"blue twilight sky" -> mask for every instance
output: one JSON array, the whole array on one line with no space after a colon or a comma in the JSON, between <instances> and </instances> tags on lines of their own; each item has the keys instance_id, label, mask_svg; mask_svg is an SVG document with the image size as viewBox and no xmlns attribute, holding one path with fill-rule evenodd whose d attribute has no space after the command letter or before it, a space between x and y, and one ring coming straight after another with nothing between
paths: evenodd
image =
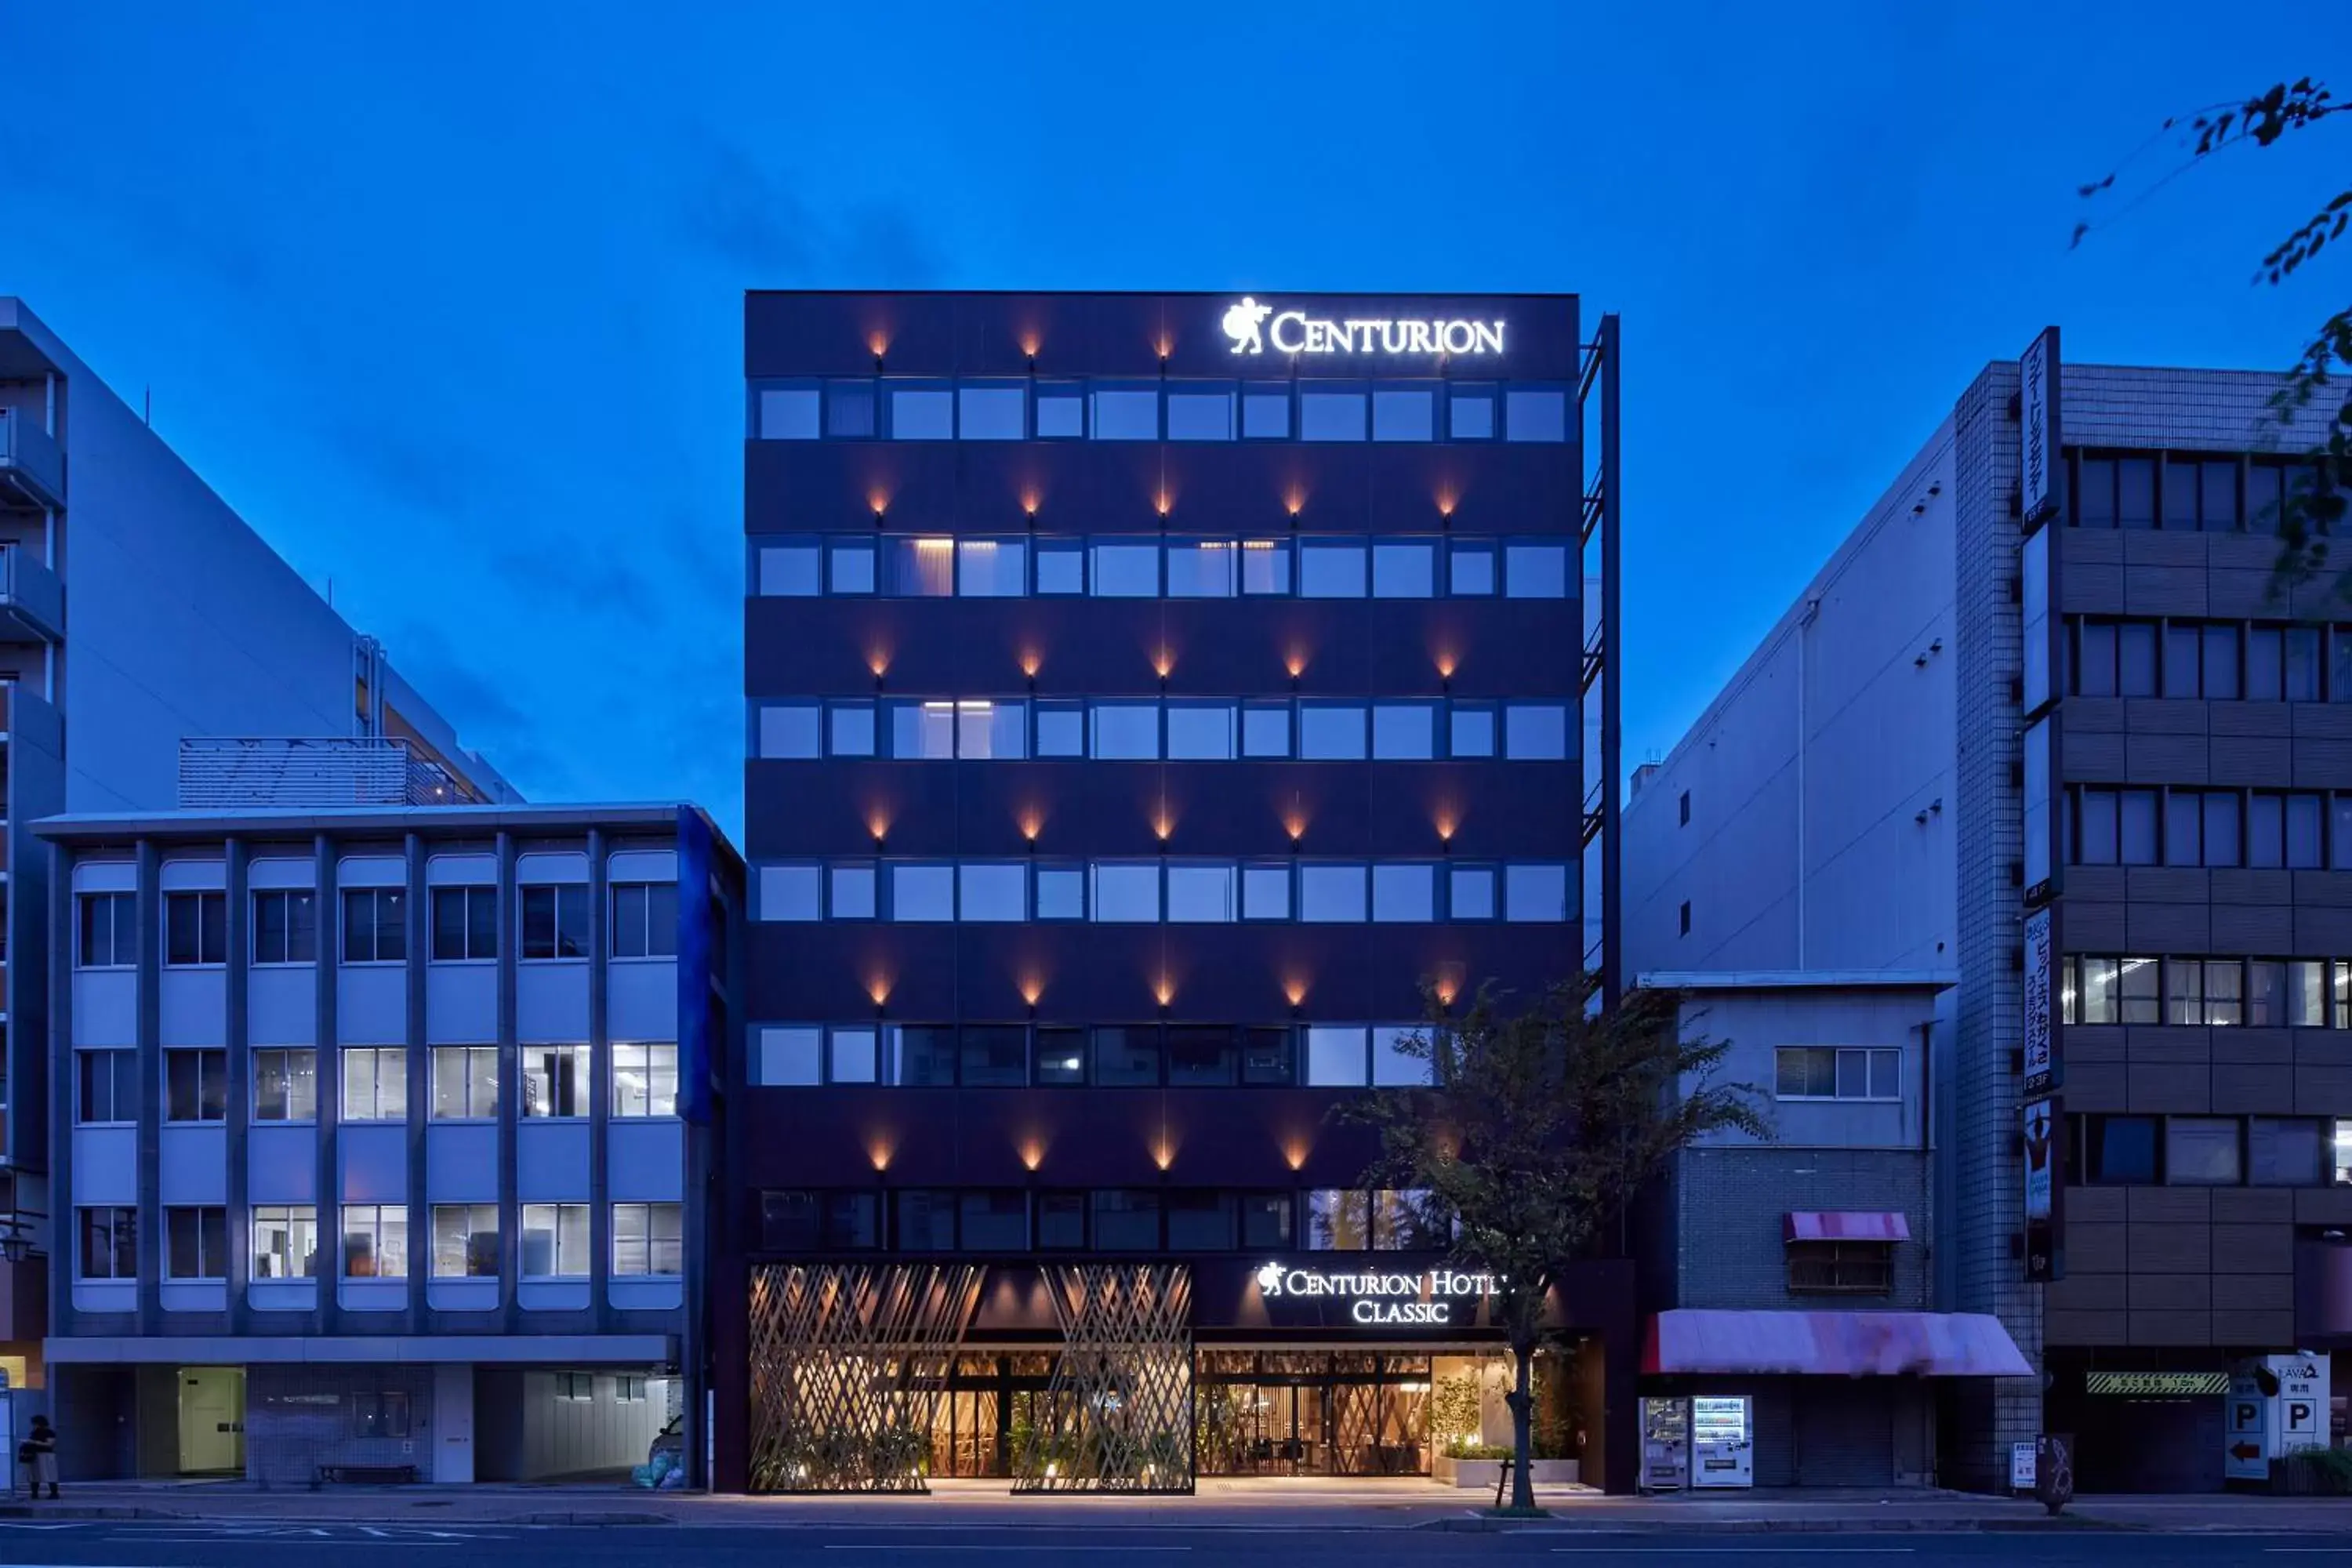
<instances>
[{"instance_id":1,"label":"blue twilight sky","mask_svg":"<svg viewBox=\"0 0 2352 1568\"><path fill-rule=\"evenodd\" d=\"M2164 118L2302 72L2352 74L2352 18L2339 3L2100 5L1373 4L0 4L0 292L18 292L129 399L152 387L157 429L363 629L534 798L696 795L740 826L740 292L746 286L1575 290L1626 321L1626 761L1667 748L1982 366L2056 320L2075 360L2280 366L2342 291L2341 272L2281 292L2248 287L2253 260L2338 183L2350 129L2190 175L2072 255L2076 184L2111 168Z\"/></svg>"}]
</instances>

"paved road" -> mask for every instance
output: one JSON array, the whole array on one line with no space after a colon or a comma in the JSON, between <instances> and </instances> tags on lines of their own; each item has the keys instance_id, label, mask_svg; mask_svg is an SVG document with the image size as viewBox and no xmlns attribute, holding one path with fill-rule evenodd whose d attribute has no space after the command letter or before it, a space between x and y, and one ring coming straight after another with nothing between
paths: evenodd
<instances>
[{"instance_id":1,"label":"paved road","mask_svg":"<svg viewBox=\"0 0 2352 1568\"><path fill-rule=\"evenodd\" d=\"M1365 1568L1369 1563L1433 1568L1503 1563L1565 1568L1659 1568L1720 1562L1895 1568L2296 1568L2299 1563L2352 1563L2352 1536L2171 1536L2080 1531L2045 1533L1606 1535L1523 1532L1474 1535L1399 1531L1225 1530L1088 1530L1065 1527L810 1529L648 1526L630 1528L170 1523L138 1521L35 1524L0 1521L0 1563L19 1568L244 1568L332 1563L341 1568L424 1563L590 1568L688 1562L696 1568L856 1568L864 1563L964 1568L992 1563L1076 1567L1117 1553L1126 1568L1241 1563L1273 1568Z\"/></svg>"}]
</instances>

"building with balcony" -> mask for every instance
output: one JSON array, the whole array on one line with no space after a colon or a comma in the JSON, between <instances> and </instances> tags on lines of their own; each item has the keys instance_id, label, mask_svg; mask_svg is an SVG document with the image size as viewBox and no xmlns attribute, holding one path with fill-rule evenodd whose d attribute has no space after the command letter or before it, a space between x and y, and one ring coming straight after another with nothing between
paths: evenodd
<instances>
[{"instance_id":1,"label":"building with balcony","mask_svg":"<svg viewBox=\"0 0 2352 1568\"><path fill-rule=\"evenodd\" d=\"M352 628L22 301L0 294L0 1228L32 1247L34 1257L0 1263L0 1366L20 1388L42 1384L40 1345L57 1246L45 1184L48 1149L48 858L30 832L34 821L63 811L167 811L178 802L181 742L190 736L332 736L397 742L446 774L459 798L504 801L514 794L490 764L459 744L452 725L403 679L375 643Z\"/></svg>"},{"instance_id":2,"label":"building with balcony","mask_svg":"<svg viewBox=\"0 0 2352 1568\"><path fill-rule=\"evenodd\" d=\"M2330 573L2290 592L2273 588L2281 512L2317 489L2312 420L2280 421L2270 374L2060 364L2054 328L2017 360L1990 363L1661 767L1644 770L1626 814L1628 952L1643 970L1955 971L1958 984L1937 1000L1927 1084L1937 1168L1931 1294L1938 1310L1997 1316L2033 1374L1943 1383L1937 1478L1947 1484L2006 1485L2011 1446L2044 1431L2074 1432L2082 1489L2193 1490L2265 1478L2273 1457L2331 1436L2324 1386L2294 1427L2263 1394L2250 1432L2229 1423L2232 1377L2259 1389L2264 1359L2306 1350L2321 1372L2352 1330L2345 1127L2352 1126L2347 952L2352 952L2352 613Z\"/></svg>"},{"instance_id":3,"label":"building with balcony","mask_svg":"<svg viewBox=\"0 0 2352 1568\"><path fill-rule=\"evenodd\" d=\"M1584 967L1584 861L1611 854L1613 790L1584 802L1586 717L1613 754L1606 645L1613 602L1614 320L1590 339L1574 297L752 293L746 301L747 849L752 889L745 1054L734 1060L712 1291L718 1367L717 1482L749 1490L920 1489L926 1476L999 1477L1018 1489L1188 1489L1199 1474L1432 1474L1448 1445L1499 1435L1498 1404L1464 1419L1446 1389L1491 1387L1498 1343L1475 1282L1444 1267L1445 1226L1410 1193L1370 1190L1371 1134L1337 1111L1415 1068L1393 1046L1424 1016L1423 985L1446 1003L1487 980L1527 995ZM1612 1489L1633 1482L1632 1266L1579 1259L1541 1372L1547 1450ZM1580 604L1589 544L1603 603Z\"/></svg>"},{"instance_id":4,"label":"building with balcony","mask_svg":"<svg viewBox=\"0 0 2352 1568\"><path fill-rule=\"evenodd\" d=\"M47 1370L68 1478L232 1474L278 1486L332 1479L523 1480L627 1469L667 1430L681 1454L700 1455L699 1173L710 1169L713 1069L732 1033L742 872L730 847L692 806L449 806L62 816L43 823L60 946L52 953L53 1284Z\"/></svg>"}]
</instances>

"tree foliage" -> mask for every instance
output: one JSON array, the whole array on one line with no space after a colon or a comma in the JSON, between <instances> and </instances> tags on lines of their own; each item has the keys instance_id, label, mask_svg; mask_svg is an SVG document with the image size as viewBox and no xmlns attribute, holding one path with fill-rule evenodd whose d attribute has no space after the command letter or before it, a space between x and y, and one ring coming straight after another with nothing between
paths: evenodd
<instances>
[{"instance_id":1,"label":"tree foliage","mask_svg":"<svg viewBox=\"0 0 2352 1568\"><path fill-rule=\"evenodd\" d=\"M1455 1226L1449 1257L1457 1268L1494 1276L1493 1319L1508 1332L1518 1373L1510 1401L1514 1419L1518 1507L1532 1507L1528 1476L1531 1363L1551 1296L1570 1262L1590 1255L1675 1153L1714 1131L1769 1135L1752 1086L1718 1081L1728 1043L1681 1037L1675 995L1638 992L1610 1012L1588 1015L1583 984L1563 982L1527 1006L1512 1009L1489 986L1456 1018L1429 995L1429 1024L1398 1048L1431 1065L1427 1086L1383 1090L1350 1105L1345 1113L1378 1126L1382 1152L1368 1177L1376 1186L1418 1192Z\"/></svg>"},{"instance_id":2,"label":"tree foliage","mask_svg":"<svg viewBox=\"0 0 2352 1568\"><path fill-rule=\"evenodd\" d=\"M2352 601L2352 569L2330 560L2330 536L2345 519L2352 491L2352 395L2341 395L2352 373L2352 308L2337 309L2312 334L2271 403L2282 425L2293 425L2315 407L2326 417L2317 437L2305 451L2315 469L2309 488L2289 492L2275 521L2282 543L2272 583L2274 596L2332 574L2331 590L2338 597ZM2166 121L2140 153L2161 142L2171 141L2182 154L2176 163L2124 205L2116 218L2131 211L2188 171L2240 148L2267 149L2345 114L2352 104L2339 103L2321 82L2306 76L2292 83L2278 82L2242 102L2220 104ZM2277 287L2288 282L2352 226L2352 185L2320 202L2313 215L2269 248L2252 275L2255 285ZM2085 201L2105 201L2118 190L2122 168L2079 189ZM2095 226L2087 220L2077 224L2074 238L2078 246Z\"/></svg>"}]
</instances>

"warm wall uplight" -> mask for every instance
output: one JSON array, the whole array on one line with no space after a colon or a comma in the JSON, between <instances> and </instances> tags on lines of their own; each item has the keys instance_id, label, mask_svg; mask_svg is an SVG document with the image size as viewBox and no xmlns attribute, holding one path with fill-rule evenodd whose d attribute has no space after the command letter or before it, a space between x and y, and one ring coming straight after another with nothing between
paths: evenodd
<instances>
[{"instance_id":1,"label":"warm wall uplight","mask_svg":"<svg viewBox=\"0 0 2352 1568\"><path fill-rule=\"evenodd\" d=\"M1023 809L1017 819L1017 825L1024 839L1034 846L1041 832L1044 818L1042 812L1034 806Z\"/></svg>"},{"instance_id":2,"label":"warm wall uplight","mask_svg":"<svg viewBox=\"0 0 2352 1568\"><path fill-rule=\"evenodd\" d=\"M1296 845L1302 837L1307 822L1302 813L1295 807L1284 815L1283 823L1286 831Z\"/></svg>"},{"instance_id":3,"label":"warm wall uplight","mask_svg":"<svg viewBox=\"0 0 2352 1568\"><path fill-rule=\"evenodd\" d=\"M1294 487L1286 493L1285 503L1288 515L1295 519L1303 511L1305 494L1303 489Z\"/></svg>"},{"instance_id":4,"label":"warm wall uplight","mask_svg":"<svg viewBox=\"0 0 2352 1568\"><path fill-rule=\"evenodd\" d=\"M1456 657L1451 650L1441 650L1434 657L1434 665L1442 679L1449 681L1458 666Z\"/></svg>"},{"instance_id":5,"label":"warm wall uplight","mask_svg":"<svg viewBox=\"0 0 2352 1568\"><path fill-rule=\"evenodd\" d=\"M866 1152L874 1169L878 1173L887 1171L895 1152L895 1143L888 1135L877 1133L868 1138Z\"/></svg>"},{"instance_id":6,"label":"warm wall uplight","mask_svg":"<svg viewBox=\"0 0 2352 1568\"><path fill-rule=\"evenodd\" d=\"M1295 976L1285 980L1284 994L1290 1005L1295 1008L1302 1005L1307 987L1304 979Z\"/></svg>"},{"instance_id":7,"label":"warm wall uplight","mask_svg":"<svg viewBox=\"0 0 2352 1568\"><path fill-rule=\"evenodd\" d=\"M1156 811L1151 824L1156 836L1163 844L1171 837L1174 819L1164 805Z\"/></svg>"},{"instance_id":8,"label":"warm wall uplight","mask_svg":"<svg viewBox=\"0 0 2352 1568\"><path fill-rule=\"evenodd\" d=\"M1022 652L1019 658L1019 666L1026 678L1034 680L1042 666L1042 657L1035 649L1026 649Z\"/></svg>"},{"instance_id":9,"label":"warm wall uplight","mask_svg":"<svg viewBox=\"0 0 2352 1568\"><path fill-rule=\"evenodd\" d=\"M1040 497L1034 489L1024 490L1020 500L1020 504L1025 517L1034 521L1039 510Z\"/></svg>"},{"instance_id":10,"label":"warm wall uplight","mask_svg":"<svg viewBox=\"0 0 2352 1568\"><path fill-rule=\"evenodd\" d=\"M1433 980L1433 990L1442 1005L1450 1006L1459 993L1460 983L1457 977L1442 973Z\"/></svg>"},{"instance_id":11,"label":"warm wall uplight","mask_svg":"<svg viewBox=\"0 0 2352 1568\"><path fill-rule=\"evenodd\" d=\"M1024 1139L1018 1147L1018 1155L1025 1169L1034 1173L1041 1167L1045 1151L1043 1140L1037 1136L1032 1135Z\"/></svg>"},{"instance_id":12,"label":"warm wall uplight","mask_svg":"<svg viewBox=\"0 0 2352 1568\"><path fill-rule=\"evenodd\" d=\"M1164 1008L1171 1005L1175 990L1172 980L1163 974L1155 984L1153 994L1160 1005Z\"/></svg>"},{"instance_id":13,"label":"warm wall uplight","mask_svg":"<svg viewBox=\"0 0 2352 1568\"><path fill-rule=\"evenodd\" d=\"M1160 358L1165 360L1171 357L1172 350L1172 340L1164 331L1156 340L1155 346Z\"/></svg>"},{"instance_id":14,"label":"warm wall uplight","mask_svg":"<svg viewBox=\"0 0 2352 1568\"><path fill-rule=\"evenodd\" d=\"M877 973L868 977L866 990L870 998L877 1008L885 1005L891 990L889 976Z\"/></svg>"},{"instance_id":15,"label":"warm wall uplight","mask_svg":"<svg viewBox=\"0 0 2352 1568\"><path fill-rule=\"evenodd\" d=\"M873 515L878 521L885 517L889 499L887 492L878 489L868 492L867 502Z\"/></svg>"},{"instance_id":16,"label":"warm wall uplight","mask_svg":"<svg viewBox=\"0 0 2352 1568\"><path fill-rule=\"evenodd\" d=\"M1033 1008L1037 1005L1043 992L1043 981L1039 976L1030 975L1023 978L1019 984L1019 994L1026 1005Z\"/></svg>"},{"instance_id":17,"label":"warm wall uplight","mask_svg":"<svg viewBox=\"0 0 2352 1568\"><path fill-rule=\"evenodd\" d=\"M1440 810L1433 819L1433 826L1438 836L1442 841L1450 842L1458 827L1458 816L1449 808Z\"/></svg>"},{"instance_id":18,"label":"warm wall uplight","mask_svg":"<svg viewBox=\"0 0 2352 1568\"><path fill-rule=\"evenodd\" d=\"M1285 668L1294 681L1301 677L1307 662L1307 653L1302 647L1293 647L1286 654Z\"/></svg>"},{"instance_id":19,"label":"warm wall uplight","mask_svg":"<svg viewBox=\"0 0 2352 1568\"><path fill-rule=\"evenodd\" d=\"M1033 360L1039 354L1042 340L1038 333L1033 331L1024 333L1020 340L1020 345L1025 358Z\"/></svg>"},{"instance_id":20,"label":"warm wall uplight","mask_svg":"<svg viewBox=\"0 0 2352 1568\"><path fill-rule=\"evenodd\" d=\"M1159 515L1165 519L1170 513L1172 507L1172 500L1169 492L1163 488L1155 496L1155 509Z\"/></svg>"},{"instance_id":21,"label":"warm wall uplight","mask_svg":"<svg viewBox=\"0 0 2352 1568\"><path fill-rule=\"evenodd\" d=\"M1164 647L1155 652L1152 658L1152 667L1160 679L1164 680L1171 675L1175 661L1172 650Z\"/></svg>"},{"instance_id":22,"label":"warm wall uplight","mask_svg":"<svg viewBox=\"0 0 2352 1568\"><path fill-rule=\"evenodd\" d=\"M1292 1171L1297 1172L1302 1169L1309 1154L1311 1146L1307 1138L1303 1134L1294 1134L1286 1140L1283 1148L1285 1161Z\"/></svg>"},{"instance_id":23,"label":"warm wall uplight","mask_svg":"<svg viewBox=\"0 0 2352 1568\"><path fill-rule=\"evenodd\" d=\"M1454 512L1457 502L1457 497L1451 489L1439 491L1436 500L1436 505L1441 516L1450 519Z\"/></svg>"},{"instance_id":24,"label":"warm wall uplight","mask_svg":"<svg viewBox=\"0 0 2352 1568\"><path fill-rule=\"evenodd\" d=\"M866 818L866 825L870 835L878 844L885 839L889 824L889 816L881 807L870 808Z\"/></svg>"},{"instance_id":25,"label":"warm wall uplight","mask_svg":"<svg viewBox=\"0 0 2352 1568\"><path fill-rule=\"evenodd\" d=\"M877 645L867 650L866 661L870 669L877 680L883 678L890 663L890 649Z\"/></svg>"},{"instance_id":26,"label":"warm wall uplight","mask_svg":"<svg viewBox=\"0 0 2352 1568\"><path fill-rule=\"evenodd\" d=\"M1175 1154L1175 1146L1168 1135L1163 1132L1155 1142L1152 1150L1152 1157L1157 1167L1165 1173L1171 1167Z\"/></svg>"},{"instance_id":27,"label":"warm wall uplight","mask_svg":"<svg viewBox=\"0 0 2352 1568\"><path fill-rule=\"evenodd\" d=\"M878 359L886 354L889 340L887 332L877 330L868 334L867 345L873 355Z\"/></svg>"}]
</instances>

